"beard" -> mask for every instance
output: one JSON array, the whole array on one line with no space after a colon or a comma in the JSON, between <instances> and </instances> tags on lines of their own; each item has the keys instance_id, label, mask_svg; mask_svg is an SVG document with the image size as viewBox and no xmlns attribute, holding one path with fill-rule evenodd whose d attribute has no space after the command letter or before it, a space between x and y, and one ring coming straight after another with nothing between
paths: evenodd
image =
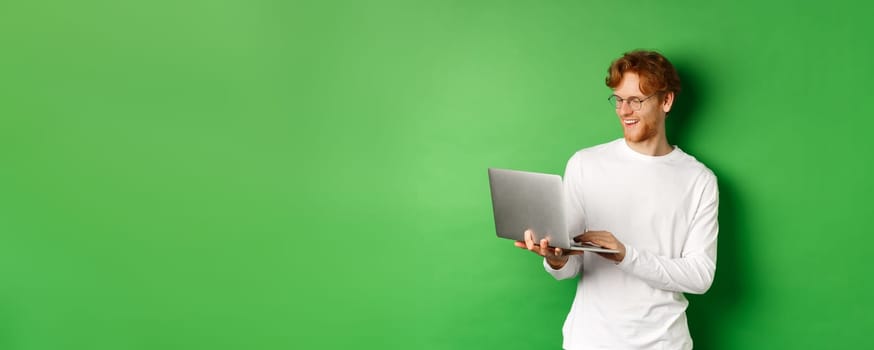
<instances>
[{"instance_id":1,"label":"beard","mask_svg":"<svg viewBox=\"0 0 874 350\"><path fill-rule=\"evenodd\" d=\"M638 143L653 139L658 135L658 128L655 121L642 119L638 123L633 130L630 130L623 125L624 137L628 142Z\"/></svg>"}]
</instances>

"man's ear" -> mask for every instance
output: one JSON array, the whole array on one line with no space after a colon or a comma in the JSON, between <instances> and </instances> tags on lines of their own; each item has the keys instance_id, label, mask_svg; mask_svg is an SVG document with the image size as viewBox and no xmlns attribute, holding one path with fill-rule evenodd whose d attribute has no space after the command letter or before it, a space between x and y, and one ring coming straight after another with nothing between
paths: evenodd
<instances>
[{"instance_id":1,"label":"man's ear","mask_svg":"<svg viewBox=\"0 0 874 350\"><path fill-rule=\"evenodd\" d=\"M665 113L669 113L671 109L673 104L675 95L674 92L666 92L663 98L662 108Z\"/></svg>"}]
</instances>

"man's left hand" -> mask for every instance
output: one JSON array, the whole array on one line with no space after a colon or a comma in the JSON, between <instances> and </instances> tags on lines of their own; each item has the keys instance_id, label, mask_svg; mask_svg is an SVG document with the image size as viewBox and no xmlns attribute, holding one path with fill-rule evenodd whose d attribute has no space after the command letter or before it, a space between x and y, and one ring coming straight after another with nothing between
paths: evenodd
<instances>
[{"instance_id":1,"label":"man's left hand","mask_svg":"<svg viewBox=\"0 0 874 350\"><path fill-rule=\"evenodd\" d=\"M623 243L618 240L610 231L588 231L574 238L574 240L578 242L590 242L605 248L617 250L620 252L616 253L596 253L605 258L612 260L618 264L620 262L624 259L626 252L626 248Z\"/></svg>"}]
</instances>

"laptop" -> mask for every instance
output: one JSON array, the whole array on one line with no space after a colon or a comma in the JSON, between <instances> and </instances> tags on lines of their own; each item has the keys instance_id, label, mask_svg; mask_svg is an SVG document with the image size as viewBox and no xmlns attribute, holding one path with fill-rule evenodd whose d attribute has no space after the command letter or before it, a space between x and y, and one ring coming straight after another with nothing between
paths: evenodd
<instances>
[{"instance_id":1,"label":"laptop","mask_svg":"<svg viewBox=\"0 0 874 350\"><path fill-rule=\"evenodd\" d=\"M564 249L608 253L618 253L618 251L587 243L579 243L572 240L571 236L579 233L570 233L566 222L564 189L561 177L557 175L505 169L489 168L488 171L497 237L520 241L524 241L524 232L530 228L535 234L534 241L538 242L545 237L551 246Z\"/></svg>"}]
</instances>

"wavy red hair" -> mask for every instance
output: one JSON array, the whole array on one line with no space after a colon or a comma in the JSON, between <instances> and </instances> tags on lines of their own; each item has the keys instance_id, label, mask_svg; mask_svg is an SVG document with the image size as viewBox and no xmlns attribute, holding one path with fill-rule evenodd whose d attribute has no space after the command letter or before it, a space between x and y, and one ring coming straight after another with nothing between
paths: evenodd
<instances>
[{"instance_id":1,"label":"wavy red hair","mask_svg":"<svg viewBox=\"0 0 874 350\"><path fill-rule=\"evenodd\" d=\"M675 96L680 93L681 87L680 80L675 68L663 55L655 51L637 50L626 53L621 57L612 62L608 70L608 75L606 78L606 85L612 89L618 87L625 73L631 72L637 74L640 79L640 89L642 93L649 95L656 93L662 93L673 92Z\"/></svg>"}]
</instances>

